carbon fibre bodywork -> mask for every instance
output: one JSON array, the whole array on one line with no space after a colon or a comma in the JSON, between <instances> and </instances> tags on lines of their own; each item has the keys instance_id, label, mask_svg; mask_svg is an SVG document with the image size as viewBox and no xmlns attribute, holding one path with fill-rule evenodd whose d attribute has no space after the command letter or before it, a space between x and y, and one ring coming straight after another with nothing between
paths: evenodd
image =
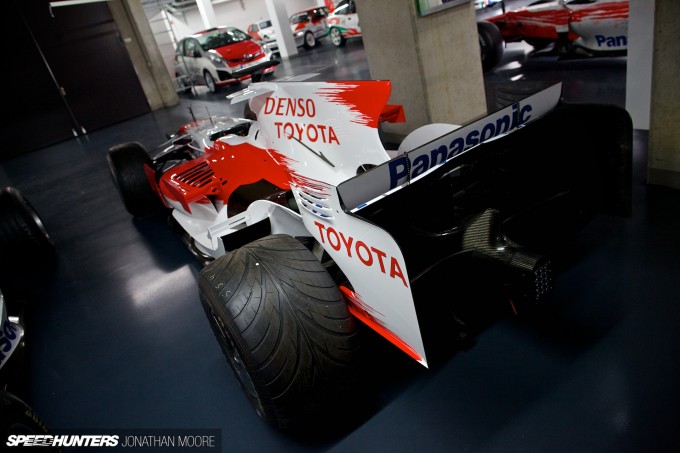
<instances>
[{"instance_id":1,"label":"carbon fibre bodywork","mask_svg":"<svg viewBox=\"0 0 680 453\"><path fill-rule=\"evenodd\" d=\"M439 166L433 173L406 185L396 193L357 210L353 213L386 230L400 246L410 276L415 302L420 314L434 311L439 322L463 319L489 292L500 303L510 302L513 311L538 301L550 291L555 272L561 269L568 248L579 231L598 213L623 216L631 216L632 125L627 112L617 107L597 105L561 105L554 110L511 133L481 144ZM453 305L440 303L449 291Z\"/></svg>"}]
</instances>

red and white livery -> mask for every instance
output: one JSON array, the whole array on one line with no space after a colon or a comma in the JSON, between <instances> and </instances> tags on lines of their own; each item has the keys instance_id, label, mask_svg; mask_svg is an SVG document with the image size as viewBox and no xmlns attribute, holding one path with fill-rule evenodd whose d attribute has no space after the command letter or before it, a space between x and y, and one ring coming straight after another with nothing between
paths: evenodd
<instances>
[{"instance_id":1,"label":"red and white livery","mask_svg":"<svg viewBox=\"0 0 680 453\"><path fill-rule=\"evenodd\" d=\"M512 311L540 302L552 287L550 256L588 218L605 207L624 214L629 192L630 147L626 140L631 120L621 108L560 107L560 85L555 85L467 125L431 124L413 130L395 150L385 148L378 130L383 121L404 121L403 107L388 104L392 85L386 80L309 82L306 75L285 80L260 82L228 97L233 102L247 102L246 118L212 118L189 123L151 156L137 143L120 144L109 151L109 166L129 212L138 216L147 214L159 199L171 212L171 221L191 250L205 265L198 278L200 299L218 341L245 392L262 418L281 429L292 428L326 410L345 405L357 389L358 333L354 322L361 322L426 367L434 350L474 331L474 312L486 313L495 302Z\"/></svg>"},{"instance_id":2,"label":"red and white livery","mask_svg":"<svg viewBox=\"0 0 680 453\"><path fill-rule=\"evenodd\" d=\"M336 47L344 46L348 39L358 38L362 37L361 28L359 22L359 17L356 11L355 0L341 0L337 4L328 18L328 33L331 41Z\"/></svg>"},{"instance_id":3,"label":"red and white livery","mask_svg":"<svg viewBox=\"0 0 680 453\"><path fill-rule=\"evenodd\" d=\"M539 50L553 43L566 50L581 50L593 54L625 53L628 45L628 27L629 7L628 0L560 0L556 1L539 1L525 7L486 19L497 25L505 41L510 42L524 40Z\"/></svg>"}]
</instances>

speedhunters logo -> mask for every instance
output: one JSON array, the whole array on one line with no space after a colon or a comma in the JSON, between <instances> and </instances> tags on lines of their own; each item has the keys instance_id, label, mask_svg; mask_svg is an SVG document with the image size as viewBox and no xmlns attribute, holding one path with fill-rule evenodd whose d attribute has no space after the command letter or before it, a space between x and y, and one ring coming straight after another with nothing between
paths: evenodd
<instances>
[{"instance_id":1,"label":"speedhunters logo","mask_svg":"<svg viewBox=\"0 0 680 453\"><path fill-rule=\"evenodd\" d=\"M118 430L112 433L103 434L102 432L92 433L65 434L61 433L47 434L10 434L4 440L4 445L0 442L0 451L13 450L4 447L45 447L68 451L86 451L107 449L116 451L121 449L128 450L150 452L166 452L170 451L185 452L221 452L221 431L216 429L190 429L186 430L168 429L144 430L134 429L130 430ZM106 433L110 430L102 430Z\"/></svg>"},{"instance_id":2,"label":"speedhunters logo","mask_svg":"<svg viewBox=\"0 0 680 453\"><path fill-rule=\"evenodd\" d=\"M426 172L436 166L444 163L455 156L479 144L520 127L531 119L533 108L531 104L521 105L515 102L508 113L487 117L482 120L456 130L444 138L446 142L437 141L431 144L429 153L426 148L417 149L393 160L388 163L390 179L390 190Z\"/></svg>"},{"instance_id":3,"label":"speedhunters logo","mask_svg":"<svg viewBox=\"0 0 680 453\"><path fill-rule=\"evenodd\" d=\"M119 436L115 435L9 435L7 439L6 446L11 447L116 447L119 443Z\"/></svg>"}]
</instances>

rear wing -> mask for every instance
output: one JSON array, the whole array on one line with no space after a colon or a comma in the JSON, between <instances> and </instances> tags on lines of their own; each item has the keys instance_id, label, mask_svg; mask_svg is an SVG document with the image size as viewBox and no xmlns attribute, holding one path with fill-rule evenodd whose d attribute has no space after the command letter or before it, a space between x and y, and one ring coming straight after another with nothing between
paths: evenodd
<instances>
[{"instance_id":1,"label":"rear wing","mask_svg":"<svg viewBox=\"0 0 680 453\"><path fill-rule=\"evenodd\" d=\"M338 185L338 191L346 209L353 212L382 197L430 173L438 166L480 144L511 132L540 117L556 107L560 100L562 85L558 83L523 100L480 119L476 120L413 150L407 152L373 169L368 173L359 175Z\"/></svg>"}]
</instances>

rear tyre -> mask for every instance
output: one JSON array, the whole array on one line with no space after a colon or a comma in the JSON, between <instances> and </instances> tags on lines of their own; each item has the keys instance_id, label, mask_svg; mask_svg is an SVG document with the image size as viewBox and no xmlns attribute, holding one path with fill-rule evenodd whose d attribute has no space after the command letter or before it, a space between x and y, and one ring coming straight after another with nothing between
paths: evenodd
<instances>
[{"instance_id":1,"label":"rear tyre","mask_svg":"<svg viewBox=\"0 0 680 453\"><path fill-rule=\"evenodd\" d=\"M199 281L201 300L214 333L238 381L261 418L278 429L291 430L305 426L326 407L333 403L333 414L338 414L338 408L351 406L347 398L356 378L358 355L358 340L353 319L335 283L314 255L298 240L286 235L273 235L250 243L217 259L201 271Z\"/></svg>"},{"instance_id":2,"label":"rear tyre","mask_svg":"<svg viewBox=\"0 0 680 453\"><path fill-rule=\"evenodd\" d=\"M501 61L503 53L503 41L501 33L497 26L491 22L483 21L477 22L477 24L480 49L483 72L487 72L494 68Z\"/></svg>"},{"instance_id":3,"label":"rear tyre","mask_svg":"<svg viewBox=\"0 0 680 453\"><path fill-rule=\"evenodd\" d=\"M31 204L17 188L7 187L0 191L0 267L3 271L11 269L15 270L30 262L43 260L54 255L54 246L47 230L38 214Z\"/></svg>"},{"instance_id":4,"label":"rear tyre","mask_svg":"<svg viewBox=\"0 0 680 453\"><path fill-rule=\"evenodd\" d=\"M303 44L304 48L309 50L315 47L317 43L316 39L313 33L309 31L305 33L304 38Z\"/></svg>"},{"instance_id":5,"label":"rear tyre","mask_svg":"<svg viewBox=\"0 0 680 453\"><path fill-rule=\"evenodd\" d=\"M30 407L21 400L9 392L2 390L0 394L0 434L4 442L9 442L9 436L14 435L18 436L25 435L45 435L50 433L44 424ZM42 447L40 451L57 452L62 450L57 447Z\"/></svg>"},{"instance_id":6,"label":"rear tyre","mask_svg":"<svg viewBox=\"0 0 680 453\"><path fill-rule=\"evenodd\" d=\"M134 216L142 216L153 213L162 207L161 201L150 185L144 170L144 164L152 166L152 162L145 148L140 143L133 142L117 145L109 149L107 156L107 161L111 175L127 211Z\"/></svg>"},{"instance_id":7,"label":"rear tyre","mask_svg":"<svg viewBox=\"0 0 680 453\"><path fill-rule=\"evenodd\" d=\"M346 41L346 40L342 35L342 33L338 28L334 27L330 29L329 33L331 41L336 47L341 47L345 45Z\"/></svg>"}]
</instances>

